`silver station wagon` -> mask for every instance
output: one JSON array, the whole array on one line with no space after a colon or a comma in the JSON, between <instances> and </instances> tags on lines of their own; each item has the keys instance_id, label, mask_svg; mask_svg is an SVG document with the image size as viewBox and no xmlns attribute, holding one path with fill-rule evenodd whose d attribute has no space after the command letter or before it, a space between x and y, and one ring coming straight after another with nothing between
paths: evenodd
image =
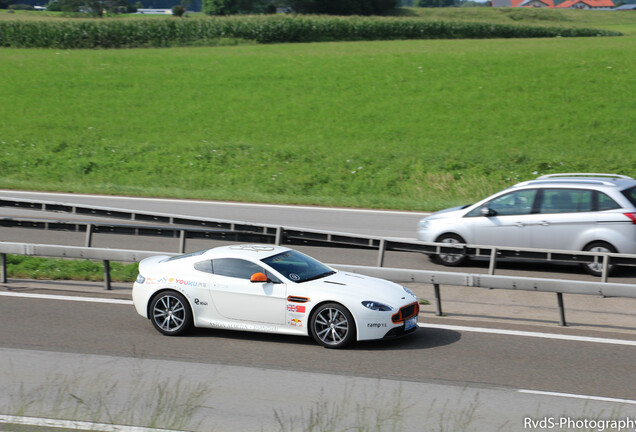
<instances>
[{"instance_id":1,"label":"silver station wagon","mask_svg":"<svg viewBox=\"0 0 636 432\"><path fill-rule=\"evenodd\" d=\"M534 180L522 182L495 194L475 204L443 210L432 214L419 222L418 239L427 242L460 243L475 245L623 253L636 254L636 179L622 175L572 173L544 175ZM440 254L433 258L444 265L455 266L463 264L468 257L460 254ZM586 271L594 275L600 275L602 271L602 261L583 265Z\"/></svg>"}]
</instances>

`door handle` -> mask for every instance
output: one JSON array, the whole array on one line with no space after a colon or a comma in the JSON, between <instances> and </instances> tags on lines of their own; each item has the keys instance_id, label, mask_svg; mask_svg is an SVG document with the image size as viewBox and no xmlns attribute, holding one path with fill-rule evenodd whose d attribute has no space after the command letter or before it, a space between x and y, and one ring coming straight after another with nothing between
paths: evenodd
<instances>
[{"instance_id":1,"label":"door handle","mask_svg":"<svg viewBox=\"0 0 636 432\"><path fill-rule=\"evenodd\" d=\"M517 222L516 221L515 226L519 227L523 227L526 225L522 222Z\"/></svg>"},{"instance_id":2,"label":"door handle","mask_svg":"<svg viewBox=\"0 0 636 432\"><path fill-rule=\"evenodd\" d=\"M548 226L551 224L547 221L542 221L541 220L540 225L544 226Z\"/></svg>"}]
</instances>

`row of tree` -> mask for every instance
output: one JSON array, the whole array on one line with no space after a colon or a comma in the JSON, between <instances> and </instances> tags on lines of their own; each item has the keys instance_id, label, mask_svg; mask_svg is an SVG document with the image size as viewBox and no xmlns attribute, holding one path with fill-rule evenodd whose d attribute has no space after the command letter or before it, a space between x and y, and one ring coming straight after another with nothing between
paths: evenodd
<instances>
[{"instance_id":1,"label":"row of tree","mask_svg":"<svg viewBox=\"0 0 636 432\"><path fill-rule=\"evenodd\" d=\"M247 13L274 13L278 10L284 10L307 14L346 15L377 15L395 8L398 0L284 0L280 1L264 0L203 0L202 5L203 12L210 15L229 15Z\"/></svg>"},{"instance_id":2,"label":"row of tree","mask_svg":"<svg viewBox=\"0 0 636 432\"><path fill-rule=\"evenodd\" d=\"M275 13L280 10L306 14L343 15L380 15L399 6L410 5L424 7L441 7L458 6L461 1L457 0L201 0L183 0L179 4L177 0L145 0L147 7L171 9L177 15L182 15L188 7L202 11L209 15L226 15ZM48 10L53 11L76 12L82 11L91 13L101 17L104 12L115 13L132 13L144 7L140 0L133 4L128 0L51 0L46 5ZM34 5L42 5L41 0L0 0L0 9L5 9L14 3L22 3Z\"/></svg>"}]
</instances>

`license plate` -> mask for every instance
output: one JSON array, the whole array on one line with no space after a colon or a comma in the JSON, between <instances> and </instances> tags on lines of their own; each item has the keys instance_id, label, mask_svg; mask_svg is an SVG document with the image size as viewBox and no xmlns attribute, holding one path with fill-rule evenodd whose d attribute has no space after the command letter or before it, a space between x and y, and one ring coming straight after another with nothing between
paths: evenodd
<instances>
[{"instance_id":1,"label":"license plate","mask_svg":"<svg viewBox=\"0 0 636 432\"><path fill-rule=\"evenodd\" d=\"M404 330L407 331L413 328L417 325L417 317L413 317L405 321L405 325Z\"/></svg>"}]
</instances>

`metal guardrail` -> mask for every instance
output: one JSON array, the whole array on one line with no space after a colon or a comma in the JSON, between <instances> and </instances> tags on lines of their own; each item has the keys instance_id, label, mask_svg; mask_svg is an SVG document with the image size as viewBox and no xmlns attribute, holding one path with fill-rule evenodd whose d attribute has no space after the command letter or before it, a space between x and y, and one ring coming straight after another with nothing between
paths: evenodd
<instances>
[{"instance_id":1,"label":"metal guardrail","mask_svg":"<svg viewBox=\"0 0 636 432\"><path fill-rule=\"evenodd\" d=\"M609 264L617 265L636 266L636 255L577 251L534 249L441 243L427 243L422 241L379 237L268 225L252 225L235 222L207 222L211 225L215 224L219 228L204 228L174 225L144 225L101 222L85 222L5 217L0 219L0 227L34 229L85 233L84 247L92 247L93 234L103 234L158 237L179 239L178 253L185 253L187 239L201 239L299 246L314 246L377 250L377 267L383 267L386 252L392 251L421 253L431 255L443 253L450 254L461 254L489 260L489 274L495 274L497 261L503 259L527 260L566 263L591 263L601 259L603 266L602 281L607 281ZM183 218L172 218L172 220L183 220Z\"/></svg>"},{"instance_id":2,"label":"metal guardrail","mask_svg":"<svg viewBox=\"0 0 636 432\"><path fill-rule=\"evenodd\" d=\"M378 250L377 267L350 266L337 264L332 267L397 281L430 283L434 285L438 315L442 314L441 307L440 284L495 289L515 289L557 293L561 324L565 325L563 293L598 295L609 297L636 297L636 285L608 283L608 264L636 266L636 255L575 251L532 249L439 243L429 243L371 236L223 220L217 220L161 213L157 214L92 206L83 206L52 202L15 199L0 199L0 206L69 214L114 218L127 223L80 222L6 217L0 219L0 227L13 227L85 233L85 247L0 242L0 278L6 282L6 253L14 254L103 260L106 290L110 287L109 261L136 262L148 256L161 254L172 255L185 252L187 239L204 239L275 244L279 245L336 247ZM588 282L504 276L495 275L497 261L501 259L506 259L574 263L590 263L601 259L603 263L603 274L599 282ZM489 259L488 275L388 268L383 267L385 255L387 251L412 252L428 254L455 253ZM93 234L112 234L179 238L179 250L175 253L91 247ZM147 225L134 223L140 221L151 223Z\"/></svg>"},{"instance_id":3,"label":"metal guardrail","mask_svg":"<svg viewBox=\"0 0 636 432\"><path fill-rule=\"evenodd\" d=\"M313 246L355 248L378 251L377 266L382 268L386 251L414 252L432 255L443 253L457 253L490 260L489 273L494 275L497 259L514 259L566 263L591 263L601 259L604 265L602 280L607 282L609 261L616 265L636 266L636 255L575 251L532 249L470 245L455 245L430 243L326 231L198 217L193 217L164 213L156 213L92 206L85 206L47 201L1 198L0 207L7 207L67 214L113 218L132 223L92 223L20 218L0 218L0 226L82 232L86 234L85 246L92 246L92 234L120 234L179 238L179 252L185 252L187 239L204 239L263 243L296 246ZM152 222L154 225L140 225L133 222Z\"/></svg>"},{"instance_id":4,"label":"metal guardrail","mask_svg":"<svg viewBox=\"0 0 636 432\"><path fill-rule=\"evenodd\" d=\"M434 285L437 316L443 316L440 286L445 285L495 289L519 290L557 293L560 325L566 325L563 294L573 294L594 295L608 297L619 297L636 298L636 284L564 280L483 274L446 272L337 264L329 264L336 269L378 277L402 283L426 283ZM151 251L52 245L8 242L0 242L0 254L2 261L0 268L0 281L6 284L6 254L100 260L104 261L104 270L105 288L110 289L109 261L137 262L147 257L157 255L179 255L174 253Z\"/></svg>"}]
</instances>

